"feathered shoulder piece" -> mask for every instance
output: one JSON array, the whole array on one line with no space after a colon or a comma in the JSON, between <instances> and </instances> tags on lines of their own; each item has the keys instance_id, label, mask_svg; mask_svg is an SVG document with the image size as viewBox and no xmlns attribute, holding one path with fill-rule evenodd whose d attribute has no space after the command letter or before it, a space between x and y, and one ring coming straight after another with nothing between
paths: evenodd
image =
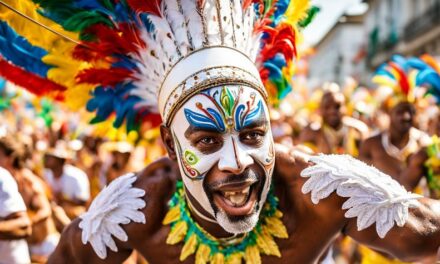
<instances>
[{"instance_id":1,"label":"feathered shoulder piece","mask_svg":"<svg viewBox=\"0 0 440 264\"><path fill-rule=\"evenodd\" d=\"M285 96L291 88L289 84L293 69L293 61L297 55L298 27L308 24L307 10L312 17L317 9L309 9L308 0L77 0L5 0L0 3L0 74L35 93L66 101L70 105L77 108L86 105L88 110L97 113L93 122L100 122L115 116L115 127L126 123L128 130L136 130L142 122L151 122L153 126L172 120L173 112L185 98L199 90L212 86L238 83L247 85L259 90L274 103Z\"/></svg>"},{"instance_id":2,"label":"feathered shoulder piece","mask_svg":"<svg viewBox=\"0 0 440 264\"><path fill-rule=\"evenodd\" d=\"M142 197L145 195L145 191L141 189L132 187L132 185L137 179L135 174L127 174L116 179L100 192L98 196L93 201L90 207L86 213L80 216L81 220L79 226L82 230L82 242L85 244L90 243L96 253L101 259L105 259L107 255L107 247L116 253L118 250L114 238L124 241L128 241L128 236L120 225L129 223L133 221L137 223L145 223L145 215L138 210L144 208L146 204Z\"/></svg>"},{"instance_id":3,"label":"feathered shoulder piece","mask_svg":"<svg viewBox=\"0 0 440 264\"><path fill-rule=\"evenodd\" d=\"M423 196L409 193L399 183L377 169L347 155L320 155L309 158L314 165L301 171L301 176L309 178L302 188L303 193L311 193L312 202L317 205L320 200L326 198L335 191L339 196L348 198L341 208L346 210L345 217L350 218L357 217L357 226L359 231L367 228L376 222L376 231L382 239L394 225L402 226L406 223L409 214L408 209L419 205L417 199Z\"/></svg>"}]
</instances>

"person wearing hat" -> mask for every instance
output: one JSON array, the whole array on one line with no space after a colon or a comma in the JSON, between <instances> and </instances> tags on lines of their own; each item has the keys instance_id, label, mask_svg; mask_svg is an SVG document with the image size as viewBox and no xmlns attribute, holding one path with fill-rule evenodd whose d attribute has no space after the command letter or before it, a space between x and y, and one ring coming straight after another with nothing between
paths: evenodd
<instances>
[{"instance_id":1,"label":"person wearing hat","mask_svg":"<svg viewBox=\"0 0 440 264\"><path fill-rule=\"evenodd\" d=\"M151 263L314 263L340 231L357 240L402 258L412 260L436 254L440 244L440 207L438 202L408 192L396 182L379 171L351 157L343 155L299 156L286 147L274 144L270 126L269 103L278 102L289 92L299 30L296 25L306 25L308 1L170 0L140 1L64 1L60 7L59 1L38 1L38 15L43 13L72 31L80 33L81 41L73 52L76 59L87 61L72 80L95 85L87 108L96 112L95 122L115 117L115 125L125 125L129 131L138 128L141 122L151 122L152 126L161 124L161 136L169 156L150 164L142 171L121 176L111 182L92 202L87 212L74 220L65 230L58 246L47 263L122 263L135 249ZM55 86L54 94L68 92L73 83L69 80L69 86ZM57 71L42 76L51 82ZM47 46L50 54L57 51Z\"/></svg>"},{"instance_id":2,"label":"person wearing hat","mask_svg":"<svg viewBox=\"0 0 440 264\"><path fill-rule=\"evenodd\" d=\"M423 79L425 73L415 68L411 67L411 62L415 58L405 58L398 55L394 55L391 60L380 67L377 71L373 81L382 86L391 88L388 96L384 98L383 106L389 117L389 128L365 140L361 145L359 158L383 171L402 184L411 191L415 190L415 185L404 184L404 179L414 175L419 175L422 170L414 164L420 163L420 156L419 151L426 153L425 149L431 142L430 137L424 132L416 128L416 109L415 105L418 86L427 84ZM361 253L363 257L362 263L403 263L390 256L386 256L370 250L366 248L362 248Z\"/></svg>"},{"instance_id":3,"label":"person wearing hat","mask_svg":"<svg viewBox=\"0 0 440 264\"><path fill-rule=\"evenodd\" d=\"M62 141L57 141L55 147L48 149L45 154L44 159L44 165L45 169L44 173L44 177L51 189L55 202L64 209L68 217L72 219L78 216L85 211L85 207L90 197L89 181L87 175L80 169L68 163L69 159L73 158L73 155L69 149L66 142Z\"/></svg>"}]
</instances>

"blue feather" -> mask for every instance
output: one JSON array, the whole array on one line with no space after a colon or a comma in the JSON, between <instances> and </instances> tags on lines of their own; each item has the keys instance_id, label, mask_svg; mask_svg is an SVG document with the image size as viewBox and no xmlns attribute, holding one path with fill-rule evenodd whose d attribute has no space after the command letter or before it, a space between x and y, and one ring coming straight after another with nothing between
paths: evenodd
<instances>
[{"instance_id":1,"label":"blue feather","mask_svg":"<svg viewBox=\"0 0 440 264\"><path fill-rule=\"evenodd\" d=\"M1 56L13 63L15 65L23 68L27 71L31 72L40 76L44 78L47 76L47 72L51 67L43 62L42 63L42 58L49 53L42 48L31 45L26 39L20 36L4 21L0 21L0 52Z\"/></svg>"}]
</instances>

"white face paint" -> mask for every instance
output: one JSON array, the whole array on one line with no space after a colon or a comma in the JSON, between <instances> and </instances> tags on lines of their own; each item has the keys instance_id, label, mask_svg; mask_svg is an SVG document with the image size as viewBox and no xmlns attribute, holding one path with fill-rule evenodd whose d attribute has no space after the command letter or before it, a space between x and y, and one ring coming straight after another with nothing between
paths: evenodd
<instances>
[{"instance_id":1,"label":"white face paint","mask_svg":"<svg viewBox=\"0 0 440 264\"><path fill-rule=\"evenodd\" d=\"M264 204L270 187L272 174L274 166L274 145L270 127L268 109L264 99L256 89L235 85L234 86L218 87L209 89L195 95L178 110L171 124L171 129L175 143L180 169L185 188L210 215L227 231L233 233L241 233L250 231L256 225L260 211ZM241 174L255 162L264 170L265 174L260 176L264 183L262 192L255 205L254 213L241 221L231 221L226 213L222 210L215 210L210 199L203 186L206 174L216 165L220 171L236 175ZM222 141L207 149L203 146L212 146L209 137L202 137L207 133L216 134ZM252 131L254 127L265 127L265 133L259 134ZM250 144L250 139L258 136L258 144ZM193 139L197 133L202 135L200 139Z\"/></svg>"}]
</instances>

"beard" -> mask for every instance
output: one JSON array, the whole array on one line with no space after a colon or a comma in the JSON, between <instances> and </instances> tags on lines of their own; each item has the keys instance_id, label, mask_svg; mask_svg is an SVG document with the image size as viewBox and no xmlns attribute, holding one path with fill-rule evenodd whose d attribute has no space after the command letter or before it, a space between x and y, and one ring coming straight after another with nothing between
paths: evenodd
<instances>
[{"instance_id":1,"label":"beard","mask_svg":"<svg viewBox=\"0 0 440 264\"><path fill-rule=\"evenodd\" d=\"M258 222L260 214L267 197L266 196L262 197L263 189L268 178L260 176L255 170L248 168L241 174L208 184L204 181L203 186L204 190L207 195L214 212L214 216L219 225L227 232L233 234L240 234L249 232L254 229ZM215 187L224 184L230 184L243 182L250 180L255 180L256 182L252 188L257 188L257 201L254 206L250 215L240 216L232 216L227 214L223 209L218 207L214 202L213 195Z\"/></svg>"}]
</instances>

